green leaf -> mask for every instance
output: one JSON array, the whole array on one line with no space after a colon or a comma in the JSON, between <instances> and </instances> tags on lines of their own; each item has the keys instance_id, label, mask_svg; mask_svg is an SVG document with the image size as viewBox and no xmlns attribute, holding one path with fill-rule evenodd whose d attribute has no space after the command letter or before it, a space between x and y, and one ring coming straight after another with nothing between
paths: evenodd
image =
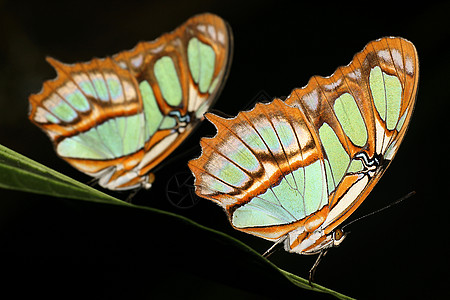
<instances>
[{"instance_id":1,"label":"green leaf","mask_svg":"<svg viewBox=\"0 0 450 300\"><path fill-rule=\"evenodd\" d=\"M124 205L129 205L129 204L99 191L51 169L1 145L0 146L0 188L10 189L58 197L104 203Z\"/></svg>"},{"instance_id":2,"label":"green leaf","mask_svg":"<svg viewBox=\"0 0 450 300\"><path fill-rule=\"evenodd\" d=\"M316 284L311 288L307 280L279 268L244 243L226 234L201 225L183 216L148 207L133 205L101 192L55 171L0 145L0 187L3 188L78 200L83 200L86 205L101 205L99 210L107 210L111 207L123 206L128 209L119 211L120 215L130 213L130 209L144 215L145 226L149 228L158 227L157 231L152 233L152 239L155 243L151 248L159 252L159 256L170 255L172 263L186 267L180 272L191 273L187 277L195 276L202 272L196 260L202 259L204 255L202 251L212 251L216 254L214 264L225 264L218 268L203 270L206 274L205 279L220 284L227 278L222 273L224 268L230 268L229 264L221 261L222 257L233 256L236 264L232 266L232 271L258 278L258 280L270 282L263 285L264 289L272 289L273 294L278 293L279 289L296 289L300 288L330 294L340 299L353 299L339 293ZM168 228L169 224L178 228L177 234L178 238L173 242L170 238L162 247L158 241L166 239L171 236L171 232L164 232L164 228ZM171 251L178 248L180 243L184 245L189 244L189 250L176 251L176 256ZM226 283L233 286L240 283L232 281ZM195 255L199 255L196 259L192 259Z\"/></svg>"}]
</instances>

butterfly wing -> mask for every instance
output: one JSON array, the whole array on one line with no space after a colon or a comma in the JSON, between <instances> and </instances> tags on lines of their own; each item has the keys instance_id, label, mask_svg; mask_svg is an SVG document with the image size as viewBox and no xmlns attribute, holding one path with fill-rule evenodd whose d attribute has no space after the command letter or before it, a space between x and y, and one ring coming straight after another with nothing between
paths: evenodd
<instances>
[{"instance_id":1,"label":"butterfly wing","mask_svg":"<svg viewBox=\"0 0 450 300\"><path fill-rule=\"evenodd\" d=\"M274 240L303 225L306 217L321 210L326 214L326 206L328 199L326 192L325 170L322 151L318 137L306 118L298 108L288 106L279 99L275 99L271 104L257 104L253 110L239 113L237 117L230 119L222 118L210 113L205 116L217 127L217 136L201 139L202 155L198 158L189 162L189 166L195 177L196 194L214 201L223 207L228 214L231 224L237 229L262 237Z\"/></svg>"},{"instance_id":2,"label":"butterfly wing","mask_svg":"<svg viewBox=\"0 0 450 300\"><path fill-rule=\"evenodd\" d=\"M38 94L30 96L30 120L43 129L53 141L56 151L60 156L82 172L98 178L100 185L115 190L131 189L141 186L148 187L152 177L147 174L175 149L189 134L202 119L204 113L216 100L226 79L231 61L232 38L229 26L220 18L211 14L204 14L193 17L174 31L163 35L155 41L139 43L135 48L104 59L95 59L89 62L68 65L49 59L59 76L54 80L45 82L42 91Z\"/></svg>"},{"instance_id":3,"label":"butterfly wing","mask_svg":"<svg viewBox=\"0 0 450 300\"><path fill-rule=\"evenodd\" d=\"M331 77L325 78L316 76L311 78L307 86L301 89L295 89L285 102L297 107L307 115L320 138L325 158L327 181L330 194L330 212L322 226L326 235L332 232L334 228L340 224L362 203L393 159L406 132L414 108L418 83L418 57L414 45L405 39L388 37L369 43L362 52L355 55L352 62L347 66L338 68Z\"/></svg>"},{"instance_id":4,"label":"butterfly wing","mask_svg":"<svg viewBox=\"0 0 450 300\"><path fill-rule=\"evenodd\" d=\"M369 43L363 51L357 54L348 66L339 68L330 78L313 76L306 87L294 90L284 103L277 99L268 105L257 104L253 110L239 113L237 117L230 119L221 118L213 114L207 114L207 118L216 126L218 133L211 139L201 139L202 155L188 163L196 179L196 194L214 201L225 209L233 226L237 229L271 240L285 238L285 246L288 251L300 253L314 253L332 244L331 231L353 212L369 193L392 159L405 133L414 106L418 76L418 63L416 51L411 43L401 38L385 38Z\"/></svg>"}]
</instances>

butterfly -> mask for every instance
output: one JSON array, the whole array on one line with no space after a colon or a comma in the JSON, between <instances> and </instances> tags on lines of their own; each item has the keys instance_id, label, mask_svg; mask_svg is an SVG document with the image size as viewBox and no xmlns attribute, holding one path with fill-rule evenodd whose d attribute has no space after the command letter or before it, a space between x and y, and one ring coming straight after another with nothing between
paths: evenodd
<instances>
[{"instance_id":1,"label":"butterfly","mask_svg":"<svg viewBox=\"0 0 450 300\"><path fill-rule=\"evenodd\" d=\"M346 235L339 227L361 204L378 181L394 157L407 130L415 104L419 69L417 51L412 43L400 37L387 37L368 43L363 51L356 54L350 64L339 68L329 77L313 76L305 87L294 89L285 100L275 99L269 104L258 103L252 110L241 112L234 118L224 118L212 113L206 114L206 118L218 129L214 137L201 139L202 155L188 163L195 178L195 191L198 196L211 200L223 207L232 226L236 229L283 245L286 251L301 254L320 254L312 272L326 250L341 243Z\"/></svg>"},{"instance_id":2,"label":"butterfly","mask_svg":"<svg viewBox=\"0 0 450 300\"><path fill-rule=\"evenodd\" d=\"M52 58L46 58L58 73L56 79L44 82L41 92L29 97L30 108L29 119L46 133L53 142L56 153L75 168L97 179L100 186L113 190L126 190L138 188L150 188L155 178L151 171L184 141L203 118L204 114L216 100L226 80L231 63L232 49L232 33L228 24L216 15L205 13L191 18L172 32L164 34L154 41L138 43L134 49L101 59L95 58L89 62L64 64Z\"/></svg>"}]
</instances>

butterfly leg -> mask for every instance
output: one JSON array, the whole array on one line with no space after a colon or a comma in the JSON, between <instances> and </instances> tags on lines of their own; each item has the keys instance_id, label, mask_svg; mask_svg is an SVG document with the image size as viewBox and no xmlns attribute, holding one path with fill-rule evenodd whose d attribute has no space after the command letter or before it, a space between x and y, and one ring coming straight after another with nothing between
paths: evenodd
<instances>
[{"instance_id":1,"label":"butterfly leg","mask_svg":"<svg viewBox=\"0 0 450 300\"><path fill-rule=\"evenodd\" d=\"M92 187L98 184L99 178L95 177L93 178L86 183L88 185Z\"/></svg>"},{"instance_id":2,"label":"butterfly leg","mask_svg":"<svg viewBox=\"0 0 450 300\"><path fill-rule=\"evenodd\" d=\"M313 277L314 278L315 271L317 268L319 264L322 259L326 254L328 250L324 249L319 254L314 264L310 270L309 273L309 284L312 288Z\"/></svg>"},{"instance_id":3,"label":"butterfly leg","mask_svg":"<svg viewBox=\"0 0 450 300\"><path fill-rule=\"evenodd\" d=\"M266 250L262 256L266 258L270 256L272 253L281 248L283 242L287 239L288 235L286 235L279 238L267 251Z\"/></svg>"},{"instance_id":4,"label":"butterfly leg","mask_svg":"<svg viewBox=\"0 0 450 300\"><path fill-rule=\"evenodd\" d=\"M131 191L129 195L127 197L125 201L129 203L132 203L132 200L134 197L143 187L141 184L139 187Z\"/></svg>"}]
</instances>

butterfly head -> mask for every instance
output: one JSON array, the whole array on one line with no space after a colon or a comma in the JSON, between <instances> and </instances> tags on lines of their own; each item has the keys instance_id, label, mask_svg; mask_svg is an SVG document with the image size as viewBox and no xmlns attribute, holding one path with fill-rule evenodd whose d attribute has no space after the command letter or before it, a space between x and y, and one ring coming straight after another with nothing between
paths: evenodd
<instances>
[{"instance_id":1,"label":"butterfly head","mask_svg":"<svg viewBox=\"0 0 450 300\"><path fill-rule=\"evenodd\" d=\"M149 190L152 186L153 183L155 179L155 175L152 173L150 173L143 177L143 181L141 183L142 188Z\"/></svg>"},{"instance_id":2,"label":"butterfly head","mask_svg":"<svg viewBox=\"0 0 450 300\"><path fill-rule=\"evenodd\" d=\"M349 232L345 232L341 229L336 229L331 233L332 235L332 244L331 246L335 247L339 246L346 237Z\"/></svg>"},{"instance_id":3,"label":"butterfly head","mask_svg":"<svg viewBox=\"0 0 450 300\"><path fill-rule=\"evenodd\" d=\"M305 232L300 233L299 229L294 230L288 233L285 242L285 251L308 255L317 254L326 249L334 247L338 247L344 240L348 233L343 231L342 229L337 229L325 235L324 229L319 228L312 232L305 238Z\"/></svg>"}]
</instances>

